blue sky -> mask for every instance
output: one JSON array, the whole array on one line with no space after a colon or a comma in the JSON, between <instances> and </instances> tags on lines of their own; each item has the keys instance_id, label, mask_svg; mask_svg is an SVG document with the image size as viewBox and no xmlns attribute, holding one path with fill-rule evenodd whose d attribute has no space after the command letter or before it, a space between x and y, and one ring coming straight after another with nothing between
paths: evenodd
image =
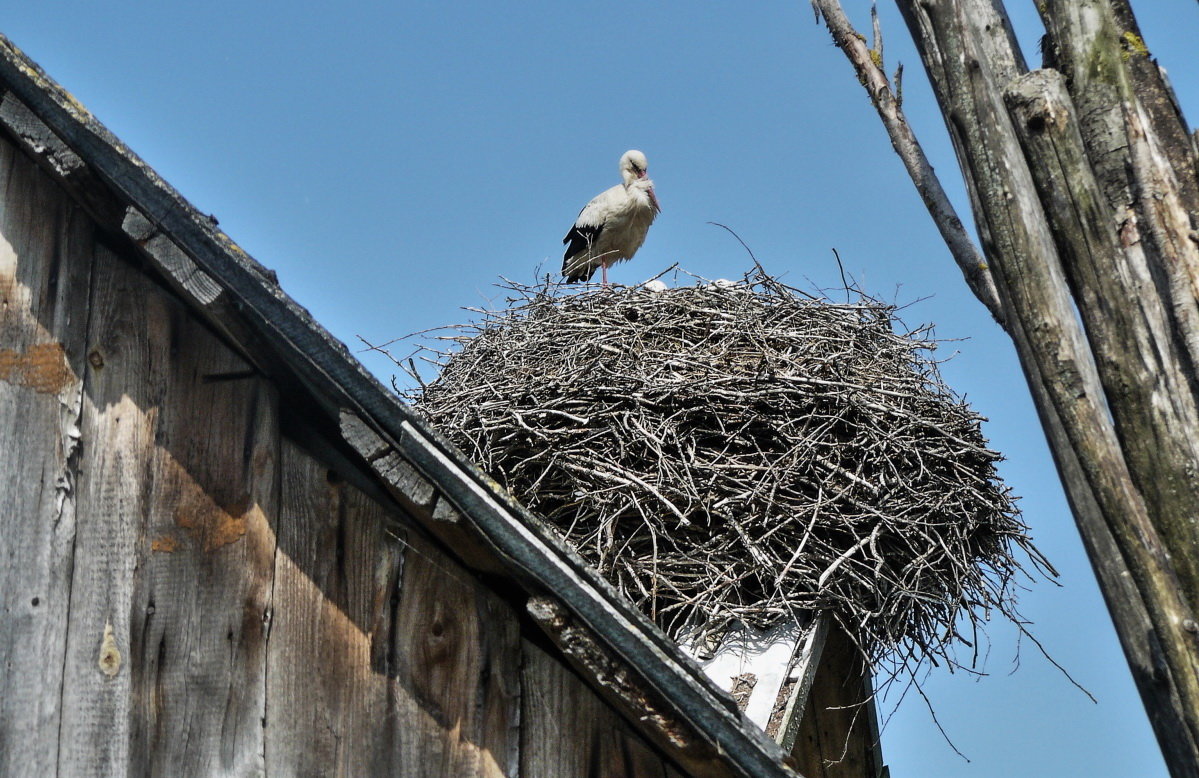
<instances>
[{"instance_id":1,"label":"blue sky","mask_svg":"<svg viewBox=\"0 0 1199 778\"><path fill-rule=\"evenodd\" d=\"M637 283L674 263L705 278L739 277L749 268L745 251L711 220L734 228L768 270L804 288L839 286L833 247L859 283L876 296L903 304L907 324L935 323L946 380L986 417L991 446L1007 455L1000 473L1017 494L1036 541L1062 573L1059 585L1040 583L1021 594L1021 608L1051 655L1099 699L1094 705L1006 624L993 624L985 677L934 671L924 685L944 729L969 762L948 747L919 698L910 695L889 718L882 745L893 776L1162 776L1166 774L1069 515L1010 343L969 294L908 181L848 64L805 3L323 3L301 2L111 3L38 1L6 7L2 31L257 259L278 272L283 287L342 340L376 342L467 319L460 307L502 304L498 276L525 282L559 267L562 236L585 201L617 181L616 160L630 146L645 150L664 210L637 258L611 273L617 283ZM905 108L963 215L967 210L954 161L917 57L892 6L882 11L888 70L905 63ZM1183 105L1199 111L1199 69L1194 56L1199 4L1135 2L1149 47L1167 68ZM1011 6L1029 60L1036 60L1037 23L1031 1ZM842 0L861 29L868 30L868 4ZM367 364L386 380L390 364L368 357Z\"/></svg>"}]
</instances>

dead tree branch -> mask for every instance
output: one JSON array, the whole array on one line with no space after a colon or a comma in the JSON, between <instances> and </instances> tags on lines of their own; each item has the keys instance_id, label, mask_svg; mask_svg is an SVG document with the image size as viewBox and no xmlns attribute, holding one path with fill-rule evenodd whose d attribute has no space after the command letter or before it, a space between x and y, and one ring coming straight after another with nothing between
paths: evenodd
<instances>
[{"instance_id":1,"label":"dead tree branch","mask_svg":"<svg viewBox=\"0 0 1199 778\"><path fill-rule=\"evenodd\" d=\"M875 24L874 49L867 48L863 37L853 28L836 0L813 0L813 5L826 24L836 43L849 58L879 115L895 149L913 181L922 200L970 288L999 324L1004 325L1005 318L990 270L958 216L909 124L883 70L881 29Z\"/></svg>"},{"instance_id":2,"label":"dead tree branch","mask_svg":"<svg viewBox=\"0 0 1199 778\"><path fill-rule=\"evenodd\" d=\"M1199 514L1199 401L1195 369L1199 359L1199 248L1193 236L1197 213L1195 149L1172 93L1141 40L1127 0L1048 0L1040 6L1048 33L1048 59L1063 71L1028 74L1000 0L897 0L939 101L967 186L987 262L1085 544L1168 764L1174 776L1199 776L1199 654L1194 614L1199 601L1199 534L1192 518ZM833 34L874 100L876 87L861 73L861 40ZM828 21L838 11L835 0L815 0Z\"/></svg>"}]
</instances>

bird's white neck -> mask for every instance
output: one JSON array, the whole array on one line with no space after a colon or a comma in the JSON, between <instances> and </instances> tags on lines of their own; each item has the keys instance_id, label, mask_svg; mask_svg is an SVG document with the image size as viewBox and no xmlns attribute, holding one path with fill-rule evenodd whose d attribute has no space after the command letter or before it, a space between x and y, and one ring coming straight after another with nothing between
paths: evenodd
<instances>
[{"instance_id":1,"label":"bird's white neck","mask_svg":"<svg viewBox=\"0 0 1199 778\"><path fill-rule=\"evenodd\" d=\"M652 179L646 178L636 178L626 184L625 189L631 199L639 201L645 205L653 208L654 212L661 211L654 191Z\"/></svg>"}]
</instances>

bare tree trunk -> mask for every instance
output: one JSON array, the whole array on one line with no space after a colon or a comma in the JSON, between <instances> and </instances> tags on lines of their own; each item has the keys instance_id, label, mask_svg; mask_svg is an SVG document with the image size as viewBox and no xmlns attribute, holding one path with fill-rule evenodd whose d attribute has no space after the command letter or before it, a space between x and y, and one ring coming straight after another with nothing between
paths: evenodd
<instances>
[{"instance_id":1,"label":"bare tree trunk","mask_svg":"<svg viewBox=\"0 0 1199 778\"><path fill-rule=\"evenodd\" d=\"M1108 395L1121 392L1123 402L1113 403L1113 414L1132 408L1144 417L1137 424L1124 423L1121 437L1142 445L1126 446L1124 451L1142 449L1160 430L1149 417L1156 411L1168 412L1172 401L1190 399L1183 386L1178 395L1161 397L1162 387L1171 383L1162 364L1145 364L1158 353L1151 325L1164 321L1165 310L1149 310L1152 298L1128 283L1137 276L1126 265L1114 225L1085 156L1074 112L1060 74L1049 69L1026 74L1009 86L1006 95L1048 216L1077 293L1075 297L1100 365ZM1147 619L1121 620L1115 610L1125 608L1128 592L1120 600L1107 595L1129 661L1164 750L1175 774L1192 775L1176 765L1194 762L1192 721L1199 699L1194 670L1177 677L1171 669L1195 663L1185 650L1188 635L1174 626L1188 619L1190 610L1164 545L1138 558L1159 542L1150 526L1116 541L1116 547L1098 554L1087 545L1094 565L1107 565L1118 578L1127 568L1137 589L1161 586L1168 612L1154 615L1151 600ZM1182 637L1182 652L1174 642L1146 639L1161 627ZM1116 515L1112 534L1127 533L1127 516ZM1193 421L1179 421L1176 430L1196 429ZM1129 548L1139 557L1126 561L1120 547ZM1157 419L1157 425L1170 424L1167 419ZM1170 441L1162 441L1161 455Z\"/></svg>"},{"instance_id":2,"label":"bare tree trunk","mask_svg":"<svg viewBox=\"0 0 1199 778\"><path fill-rule=\"evenodd\" d=\"M1117 28L1115 15L1104 0L1056 0L1043 6L1055 58L1065 78L1045 102L1054 104L1051 115L1031 117L1040 129L1029 132L1029 138L1056 137L1056 148L1073 155L1073 167L1065 175L1091 178L1091 169L1102 191L1061 192L1061 206L1089 208L1089 222L1082 231L1073 229L1070 216L1054 230L1061 241L1073 245L1075 296L1088 327L1131 474L1150 506L1155 525L1171 553L1190 608L1199 607L1199 476L1199 425L1194 378L1199 332L1199 249L1188 235L1191 227L1181 180L1194 190L1195 172L1189 142L1174 154L1182 166L1177 172L1161 147L1152 120L1134 92L1129 63L1147 60L1139 36L1135 47ZM1176 114L1163 120L1169 130L1177 130ZM1081 141L1064 142L1067 135L1081 135ZM1092 244L1104 247L1097 253L1090 251Z\"/></svg>"},{"instance_id":3,"label":"bare tree trunk","mask_svg":"<svg viewBox=\"0 0 1199 778\"><path fill-rule=\"evenodd\" d=\"M1176 776L1199 776L1199 543L1199 251L1193 223L1199 216L1195 146L1163 74L1149 58L1127 0L1049 0L1039 6L1047 27L1049 58L1060 70L1027 71L1000 0L896 0L929 75L967 184L985 257L1001 301L998 318L1012 335L1087 550L1171 773ZM868 56L835 0L812 0L869 91L900 154L878 42L875 57ZM972 283L971 288L990 309L991 301ZM923 194L929 185L912 174Z\"/></svg>"}]
</instances>

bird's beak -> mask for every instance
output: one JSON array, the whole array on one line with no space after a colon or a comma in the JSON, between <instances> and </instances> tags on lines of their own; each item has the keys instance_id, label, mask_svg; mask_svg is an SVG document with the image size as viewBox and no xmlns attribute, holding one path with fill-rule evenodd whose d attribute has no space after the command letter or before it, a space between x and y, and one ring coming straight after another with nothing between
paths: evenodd
<instances>
[{"instance_id":1,"label":"bird's beak","mask_svg":"<svg viewBox=\"0 0 1199 778\"><path fill-rule=\"evenodd\" d=\"M638 171L638 173L637 177L640 179L644 179L647 175L647 170L642 169Z\"/></svg>"}]
</instances>

